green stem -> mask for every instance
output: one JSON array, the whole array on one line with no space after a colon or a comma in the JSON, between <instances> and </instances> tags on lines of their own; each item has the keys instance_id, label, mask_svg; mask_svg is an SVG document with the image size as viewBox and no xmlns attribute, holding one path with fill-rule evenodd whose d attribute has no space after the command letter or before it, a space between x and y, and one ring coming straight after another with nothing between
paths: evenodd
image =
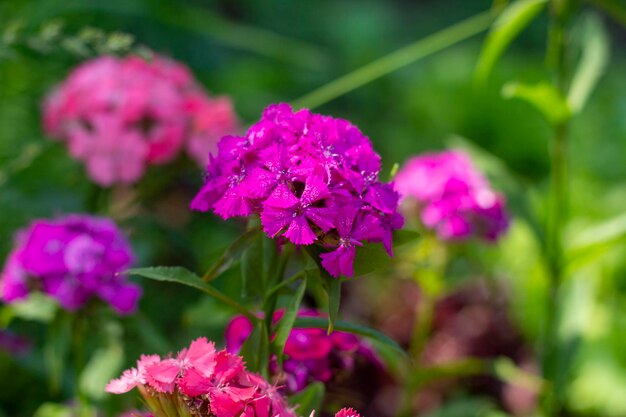
<instances>
[{"instance_id":1,"label":"green stem","mask_svg":"<svg viewBox=\"0 0 626 417\"><path fill-rule=\"evenodd\" d=\"M420 59L428 56L469 38L489 28L495 16L492 11L487 11L463 21L420 40L374 61L331 82L294 101L293 106L297 108L312 108L317 107L385 75L395 71Z\"/></svg>"},{"instance_id":2,"label":"green stem","mask_svg":"<svg viewBox=\"0 0 626 417\"><path fill-rule=\"evenodd\" d=\"M559 383L559 345L558 340L559 306L559 290L564 277L563 246L562 237L567 218L568 193L567 180L567 143L568 121L556 125L550 148L551 179L550 186L550 198L547 222L546 245L546 255L549 278L549 285L546 303L546 322L544 330L542 352L542 372L545 379L551 383L551 389L544 393L541 404L545 416L557 415L562 407ZM551 18L548 36L547 65L552 73L555 86L565 94L567 76L564 59L565 51L565 31L568 0L553 0L551 6Z\"/></svg>"}]
</instances>

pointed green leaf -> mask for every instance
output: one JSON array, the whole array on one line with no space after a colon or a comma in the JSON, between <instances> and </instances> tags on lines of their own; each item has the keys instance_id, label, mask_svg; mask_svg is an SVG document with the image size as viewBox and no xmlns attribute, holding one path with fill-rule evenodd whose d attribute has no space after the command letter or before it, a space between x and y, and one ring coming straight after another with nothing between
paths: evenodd
<instances>
[{"instance_id":1,"label":"pointed green leaf","mask_svg":"<svg viewBox=\"0 0 626 417\"><path fill-rule=\"evenodd\" d=\"M406 356L406 352L393 340L378 330L362 325L340 321L336 321L334 324L334 330L346 332L374 340L391 348L397 353L399 353L403 356ZM297 328L319 328L324 329L329 327L329 320L321 317L298 317L295 322L294 327Z\"/></svg>"},{"instance_id":2,"label":"pointed green leaf","mask_svg":"<svg viewBox=\"0 0 626 417\"><path fill-rule=\"evenodd\" d=\"M141 276L158 281L173 282L192 287L208 294L218 300L232 307L242 314L249 318L253 322L260 320L245 307L240 304L236 301L227 296L203 280L198 276L192 272L182 267L147 267L145 268L136 268L125 271L129 274Z\"/></svg>"},{"instance_id":3,"label":"pointed green leaf","mask_svg":"<svg viewBox=\"0 0 626 417\"><path fill-rule=\"evenodd\" d=\"M298 415L306 417L306 416L310 416L313 411L320 411L325 392L325 387L323 383L319 382L314 382L298 393L290 396L288 400L290 405L295 408Z\"/></svg>"},{"instance_id":4,"label":"pointed green leaf","mask_svg":"<svg viewBox=\"0 0 626 417\"><path fill-rule=\"evenodd\" d=\"M291 298L280 321L276 330L276 336L273 343L273 351L277 356L280 366L282 363L282 358L285 345L288 337L292 329L296 318L306 289L307 280L305 276Z\"/></svg>"},{"instance_id":5,"label":"pointed green leaf","mask_svg":"<svg viewBox=\"0 0 626 417\"><path fill-rule=\"evenodd\" d=\"M579 64L573 77L567 100L573 113L579 113L582 109L590 96L594 88L605 71L607 67L609 59L609 40L601 20L596 15L587 15L583 21L582 32L582 53Z\"/></svg>"},{"instance_id":6,"label":"pointed green leaf","mask_svg":"<svg viewBox=\"0 0 626 417\"><path fill-rule=\"evenodd\" d=\"M547 121L553 126L555 126L569 119L572 113L567 102L559 90L547 82L543 82L533 85L512 82L506 84L501 91L504 98L515 98L523 100L530 104L544 116Z\"/></svg>"},{"instance_id":7,"label":"pointed green leaf","mask_svg":"<svg viewBox=\"0 0 626 417\"><path fill-rule=\"evenodd\" d=\"M480 83L486 82L495 64L510 44L533 20L543 9L547 5L547 0L517 0L509 5L500 15L493 24L485 42L475 70L475 80Z\"/></svg>"}]
</instances>

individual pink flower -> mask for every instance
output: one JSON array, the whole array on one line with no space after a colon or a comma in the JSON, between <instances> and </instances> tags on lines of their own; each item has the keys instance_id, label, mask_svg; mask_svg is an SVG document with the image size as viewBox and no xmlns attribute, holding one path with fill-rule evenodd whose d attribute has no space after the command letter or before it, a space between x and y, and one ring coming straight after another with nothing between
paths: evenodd
<instances>
[{"instance_id":1,"label":"individual pink flower","mask_svg":"<svg viewBox=\"0 0 626 417\"><path fill-rule=\"evenodd\" d=\"M79 309L94 297L99 298L109 304L120 314L127 314L134 311L141 293L140 287L127 281L123 272L133 263L133 254L129 243L114 223L110 219L79 215L71 215L57 220L36 220L25 230L18 232L14 249L10 254L0 277L0 292L3 301L9 303L27 298L31 291L39 290L56 299L63 308L72 311Z\"/></svg>"},{"instance_id":2,"label":"individual pink flower","mask_svg":"<svg viewBox=\"0 0 626 417\"><path fill-rule=\"evenodd\" d=\"M353 409L351 408L343 408L335 414L335 417L361 417L359 413Z\"/></svg>"},{"instance_id":3,"label":"individual pink flower","mask_svg":"<svg viewBox=\"0 0 626 417\"><path fill-rule=\"evenodd\" d=\"M209 415L217 417L296 417L295 413L276 389L261 377L246 370L241 357L223 350L216 353L213 343L201 338L192 342L188 349L184 349L175 356L162 359L155 355L142 357L135 368L125 371L120 378L112 380L106 387L107 392L118 394L126 392L137 387L150 411L161 417L186 417L190 415Z\"/></svg>"},{"instance_id":4,"label":"individual pink flower","mask_svg":"<svg viewBox=\"0 0 626 417\"><path fill-rule=\"evenodd\" d=\"M219 137L227 133L234 133L236 129L236 118L229 100L225 98L211 98L199 87L186 67L169 59L157 56L149 61L136 56L121 58L103 56L86 62L75 69L47 98L44 104L43 124L47 134L67 142L71 156L86 163L89 177L99 185L108 186L118 183L130 184L140 179L148 166L166 163L176 157L185 145L193 158L205 162Z\"/></svg>"},{"instance_id":5,"label":"individual pink flower","mask_svg":"<svg viewBox=\"0 0 626 417\"><path fill-rule=\"evenodd\" d=\"M218 152L209 159L205 184L191 203L192 210L212 211L225 219L238 216L259 215L265 233L272 238L281 238L296 245L319 245L330 253L322 266L334 277L353 275L354 249L367 242L382 243L391 256L392 232L402 226L403 221L397 210L399 197L391 184L382 184L378 178L381 163L368 138L348 121L313 113L305 109L295 112L287 103L268 106L259 121L250 127L244 136L225 136L218 145ZM338 224L344 220L346 209L353 213L351 227L340 230ZM362 232L363 226L371 229L366 233Z\"/></svg>"},{"instance_id":6,"label":"individual pink flower","mask_svg":"<svg viewBox=\"0 0 626 417\"><path fill-rule=\"evenodd\" d=\"M410 159L399 171L395 178L395 187L404 200L416 201L421 221L426 227L435 230L440 238L446 240L466 239L474 235L490 241L496 241L508 228L509 218L506 212L504 197L492 190L488 182L474 166L467 155L459 151L446 151L436 154L424 154Z\"/></svg>"}]
</instances>

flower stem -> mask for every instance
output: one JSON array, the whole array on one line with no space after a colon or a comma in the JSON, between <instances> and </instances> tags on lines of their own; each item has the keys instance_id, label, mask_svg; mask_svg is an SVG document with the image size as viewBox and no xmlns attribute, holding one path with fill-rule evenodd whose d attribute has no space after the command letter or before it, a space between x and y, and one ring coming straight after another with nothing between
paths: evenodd
<instances>
[{"instance_id":1,"label":"flower stem","mask_svg":"<svg viewBox=\"0 0 626 417\"><path fill-rule=\"evenodd\" d=\"M559 354L558 332L559 314L559 292L564 273L562 236L567 219L568 193L567 178L567 146L568 122L564 121L555 127L550 146L550 157L551 175L546 240L546 257L549 279L549 285L546 303L546 323L544 329L542 352L542 371L544 378L551 382L551 389L543 394L541 405L545 416L558 415L561 406L560 399L558 358ZM552 73L554 85L565 94L566 82L566 70L564 61L565 49L565 29L568 0L552 0L551 8L547 55L546 63Z\"/></svg>"}]
</instances>

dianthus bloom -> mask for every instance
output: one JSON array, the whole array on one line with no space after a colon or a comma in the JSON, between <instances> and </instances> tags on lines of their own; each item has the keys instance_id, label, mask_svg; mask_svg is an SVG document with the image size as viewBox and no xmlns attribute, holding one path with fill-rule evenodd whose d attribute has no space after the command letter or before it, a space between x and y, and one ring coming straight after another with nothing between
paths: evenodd
<instances>
[{"instance_id":1,"label":"dianthus bloom","mask_svg":"<svg viewBox=\"0 0 626 417\"><path fill-rule=\"evenodd\" d=\"M177 355L162 359L158 355L142 356L135 367L125 371L119 379L112 380L106 387L107 392L117 394L125 393L137 387L148 408L158 417L240 417L295 417L296 415L276 389L260 376L246 370L242 358L224 350L216 351L213 342L208 342L206 338L199 338L191 343L189 347L180 351Z\"/></svg>"},{"instance_id":2,"label":"dianthus bloom","mask_svg":"<svg viewBox=\"0 0 626 417\"><path fill-rule=\"evenodd\" d=\"M219 138L236 130L237 123L229 98L209 98L195 81L187 68L171 60L157 56L148 61L136 56L121 58L102 56L84 63L75 69L66 80L57 87L44 103L44 127L49 135L66 141L71 155L85 163L90 178L99 185L108 186L117 183L132 183L141 178L147 166L171 161L185 146L190 156L203 164L207 163L209 152L214 150Z\"/></svg>"},{"instance_id":3,"label":"dianthus bloom","mask_svg":"<svg viewBox=\"0 0 626 417\"><path fill-rule=\"evenodd\" d=\"M328 382L339 372L350 373L354 368L356 356L361 356L365 358L372 358L374 354L369 347L365 345L355 336L348 333L336 331L328 335L325 329L309 328L294 328L289 335L285 345L284 352L285 357L282 369L278 369L278 365L274 357L272 363L274 374L283 376L286 389L291 392L298 392L314 381ZM253 326L249 319L244 316L236 316L228 325L225 336L226 346L229 352L238 353L245 341L252 332ZM302 310L298 313L298 317L321 317L321 314L313 310ZM279 310L274 316L274 322L278 321L284 312Z\"/></svg>"},{"instance_id":4,"label":"dianthus bloom","mask_svg":"<svg viewBox=\"0 0 626 417\"><path fill-rule=\"evenodd\" d=\"M282 236L296 245L318 244L329 251L321 255L323 267L333 276L352 276L356 248L366 242L382 242L390 256L392 252L392 231L401 227L404 219L397 213L398 195L391 184L381 183L378 179L381 162L370 141L359 129L347 121L313 113L306 109L295 112L286 103L266 107L260 121L251 126L245 136L226 136L219 142L217 155L212 157L207 169L206 183L191 204L192 209L203 211L212 210L225 219L236 216L259 215L265 233L271 237Z\"/></svg>"},{"instance_id":5,"label":"dianthus bloom","mask_svg":"<svg viewBox=\"0 0 626 417\"><path fill-rule=\"evenodd\" d=\"M110 219L79 215L71 215L57 220L36 220L25 230L18 232L15 247L10 254L0 277L0 291L3 302L11 302L27 298L29 293L34 290L39 290L56 299L63 308L72 311L79 309L95 296L108 303L121 314L127 314L134 311L141 293L140 287L126 281L126 277L121 273L133 263L133 253L128 242L114 223Z\"/></svg>"},{"instance_id":6,"label":"dianthus bloom","mask_svg":"<svg viewBox=\"0 0 626 417\"><path fill-rule=\"evenodd\" d=\"M509 221L503 196L493 191L488 182L474 166L467 155L459 151L445 151L440 153L425 154L412 158L400 169L395 178L395 188L400 194L402 199L411 199L417 202L422 222L425 226L436 231L440 238L446 240L465 239L471 236L477 236L493 242L507 230Z\"/></svg>"}]
</instances>

